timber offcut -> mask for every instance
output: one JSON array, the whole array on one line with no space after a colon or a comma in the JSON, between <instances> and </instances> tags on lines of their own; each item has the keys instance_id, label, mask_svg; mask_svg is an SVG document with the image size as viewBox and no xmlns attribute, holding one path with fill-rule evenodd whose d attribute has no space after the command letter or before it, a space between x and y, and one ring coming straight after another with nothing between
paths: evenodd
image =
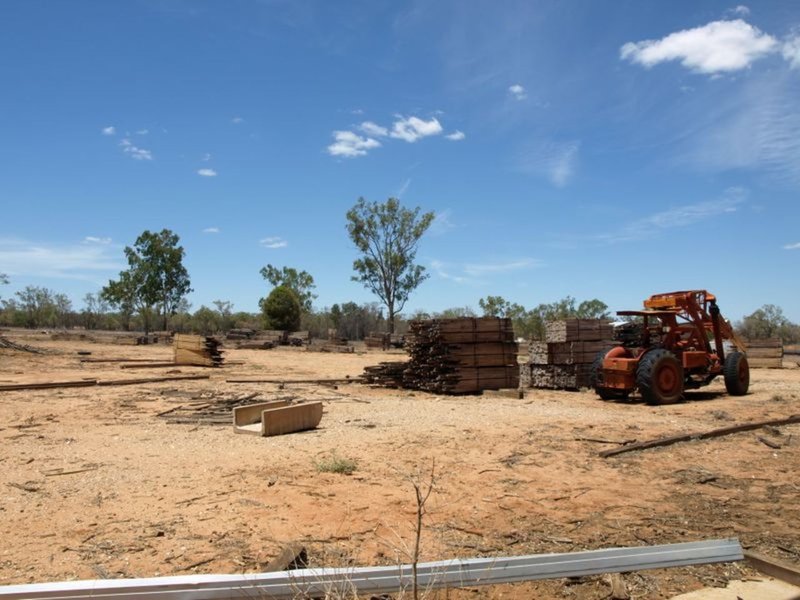
<instances>
[{"instance_id":1,"label":"timber offcut","mask_svg":"<svg viewBox=\"0 0 800 600\"><path fill-rule=\"evenodd\" d=\"M223 355L219 348L221 344L216 338L197 335L175 334L173 341L174 358L175 363L179 365L188 365L212 367L218 367L222 365L223 361Z\"/></svg>"}]
</instances>

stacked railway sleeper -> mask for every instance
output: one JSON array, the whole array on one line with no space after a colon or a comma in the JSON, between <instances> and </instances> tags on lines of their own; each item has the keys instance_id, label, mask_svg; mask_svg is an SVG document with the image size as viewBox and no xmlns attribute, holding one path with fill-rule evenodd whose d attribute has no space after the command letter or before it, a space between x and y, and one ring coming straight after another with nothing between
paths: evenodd
<instances>
[{"instance_id":1,"label":"stacked railway sleeper","mask_svg":"<svg viewBox=\"0 0 800 600\"><path fill-rule=\"evenodd\" d=\"M400 387L449 394L478 393L485 390L519 387L519 368L517 362L518 347L514 340L514 334L510 319L485 317L424 320L411 321L405 346L410 358L406 363L390 362L367 368L363 377L367 382L390 387Z\"/></svg>"},{"instance_id":2,"label":"stacked railway sleeper","mask_svg":"<svg viewBox=\"0 0 800 600\"><path fill-rule=\"evenodd\" d=\"M574 390L590 386L591 366L599 352L613 345L613 328L607 319L568 319L546 323L545 342L536 341L530 342L528 363L521 366L521 387Z\"/></svg>"}]
</instances>

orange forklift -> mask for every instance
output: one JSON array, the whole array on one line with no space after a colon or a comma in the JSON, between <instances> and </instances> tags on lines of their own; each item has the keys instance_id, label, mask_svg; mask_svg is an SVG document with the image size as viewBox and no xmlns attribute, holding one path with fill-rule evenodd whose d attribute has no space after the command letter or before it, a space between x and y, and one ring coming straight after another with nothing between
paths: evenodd
<instances>
[{"instance_id":1,"label":"orange forklift","mask_svg":"<svg viewBox=\"0 0 800 600\"><path fill-rule=\"evenodd\" d=\"M692 290L653 295L644 302L644 309L636 311L618 311L618 315L629 320L616 329L615 339L619 344L599 353L591 368L591 385L603 400L625 399L636 389L647 403L653 405L672 404L680 401L686 389L696 389L709 384L716 376L723 375L727 392L732 395L746 395L749 385L749 367L743 342L736 335L730 323L722 317L714 295L704 290Z\"/></svg>"}]
</instances>

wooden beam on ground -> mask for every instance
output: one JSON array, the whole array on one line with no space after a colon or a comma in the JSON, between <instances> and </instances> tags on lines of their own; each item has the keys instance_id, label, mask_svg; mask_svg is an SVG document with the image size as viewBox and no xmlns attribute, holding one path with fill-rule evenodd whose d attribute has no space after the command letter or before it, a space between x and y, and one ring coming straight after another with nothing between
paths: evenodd
<instances>
[{"instance_id":1,"label":"wooden beam on ground","mask_svg":"<svg viewBox=\"0 0 800 600\"><path fill-rule=\"evenodd\" d=\"M759 429L765 426L777 426L800 423L800 415L794 415L787 418L748 423L721 428L703 432L699 432L659 438L626 445L622 447L603 451L598 454L604 458L624 453L671 445L682 442L720 437L742 432Z\"/></svg>"},{"instance_id":2,"label":"wooden beam on ground","mask_svg":"<svg viewBox=\"0 0 800 600\"><path fill-rule=\"evenodd\" d=\"M118 362L123 363L130 363L139 362L144 363L149 362L153 362L153 358L148 358L144 359L140 358L81 358L79 362L84 363L114 363Z\"/></svg>"},{"instance_id":3,"label":"wooden beam on ground","mask_svg":"<svg viewBox=\"0 0 800 600\"><path fill-rule=\"evenodd\" d=\"M361 378L356 377L352 378L311 379L273 379L267 378L229 378L225 380L228 383L252 383L289 384L326 384L333 385L349 383L359 383Z\"/></svg>"},{"instance_id":4,"label":"wooden beam on ground","mask_svg":"<svg viewBox=\"0 0 800 600\"><path fill-rule=\"evenodd\" d=\"M743 553L746 562L753 568L766 575L796 586L800 586L800 566L787 564L762 554L747 550Z\"/></svg>"},{"instance_id":5,"label":"wooden beam on ground","mask_svg":"<svg viewBox=\"0 0 800 600\"><path fill-rule=\"evenodd\" d=\"M182 366L194 366L192 365L181 365L174 362L171 361L167 362L155 362L145 363L145 362L129 364L124 364L120 365L120 369L132 369L155 368L164 368Z\"/></svg>"},{"instance_id":6,"label":"wooden beam on ground","mask_svg":"<svg viewBox=\"0 0 800 600\"><path fill-rule=\"evenodd\" d=\"M284 547L280 554L267 564L263 572L275 572L286 571L308 567L308 558L305 546L298 542L291 542Z\"/></svg>"},{"instance_id":7,"label":"wooden beam on ground","mask_svg":"<svg viewBox=\"0 0 800 600\"><path fill-rule=\"evenodd\" d=\"M43 382L39 382L12 384L6 384L0 385L0 392L7 391L36 390L41 389L67 388L74 387L88 387L97 385L98 379L83 379L85 380L65 381Z\"/></svg>"},{"instance_id":8,"label":"wooden beam on ground","mask_svg":"<svg viewBox=\"0 0 800 600\"><path fill-rule=\"evenodd\" d=\"M211 375L198 375L181 375L157 377L129 379L107 380L99 380L96 385L103 386L135 385L138 384L155 383L171 381L192 380L209 379Z\"/></svg>"},{"instance_id":9,"label":"wooden beam on ground","mask_svg":"<svg viewBox=\"0 0 800 600\"><path fill-rule=\"evenodd\" d=\"M135 579L114 579L0 586L0 600L106 600L128 598L158 600L237 600L243 598L269 598L273 600L288 600L300 597L368 597L386 594L410 594L414 581L412 564L375 567L312 568L270 573L230 575L196 575ZM743 558L741 546L736 538L645 547L613 548L572 553L448 560L417 564L417 584L422 590L457 588L612 573L737 561Z\"/></svg>"}]
</instances>

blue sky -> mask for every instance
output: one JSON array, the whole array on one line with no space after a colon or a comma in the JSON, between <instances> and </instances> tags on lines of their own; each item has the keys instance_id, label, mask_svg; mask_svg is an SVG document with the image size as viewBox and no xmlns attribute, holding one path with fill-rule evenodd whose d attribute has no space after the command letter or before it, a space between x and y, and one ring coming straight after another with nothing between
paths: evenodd
<instances>
[{"instance_id":1,"label":"blue sky","mask_svg":"<svg viewBox=\"0 0 800 600\"><path fill-rule=\"evenodd\" d=\"M755 3L623 1L469 2L136 1L129 2L20 0L4 2L0 27L0 267L12 280L0 292L5 298L27 285L43 285L69 294L77 306L125 267L122 252L143 230L169 228L180 234L193 287L193 309L217 299L232 300L236 310L254 311L267 288L258 271L266 263L308 270L317 281L317 306L374 298L350 278L355 251L346 234L344 213L360 197L381 201L392 195L438 215L416 256L430 273L405 310L476 306L489 293L530 307L564 297L601 298L614 309L635 308L651 293L700 287L714 291L726 316L737 319L766 303L779 304L793 321L800 321L800 201L800 5L793 1Z\"/></svg>"}]
</instances>

